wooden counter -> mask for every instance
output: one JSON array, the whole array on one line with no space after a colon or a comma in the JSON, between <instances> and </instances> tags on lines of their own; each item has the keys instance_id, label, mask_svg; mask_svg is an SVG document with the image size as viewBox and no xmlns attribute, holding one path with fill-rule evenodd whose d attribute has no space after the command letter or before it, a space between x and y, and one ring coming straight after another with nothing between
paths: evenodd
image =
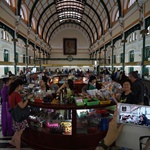
<instances>
[{"instance_id":1,"label":"wooden counter","mask_svg":"<svg viewBox=\"0 0 150 150\"><path fill-rule=\"evenodd\" d=\"M23 132L22 137L22 141L24 142L30 147L36 150L95 150L100 140L104 138L106 134L107 131L96 131L93 133L87 133L77 134L77 130L76 128L77 124L76 123L77 117L76 110L79 109L101 108L105 108L103 107L114 105L114 104L105 105L91 106L77 106L74 104L70 105L62 104L49 104L39 103L29 102L30 107L31 106L48 109L72 110L72 133L71 135L55 134L49 132L49 128L47 127L41 127L37 129L33 128L28 128Z\"/></svg>"}]
</instances>

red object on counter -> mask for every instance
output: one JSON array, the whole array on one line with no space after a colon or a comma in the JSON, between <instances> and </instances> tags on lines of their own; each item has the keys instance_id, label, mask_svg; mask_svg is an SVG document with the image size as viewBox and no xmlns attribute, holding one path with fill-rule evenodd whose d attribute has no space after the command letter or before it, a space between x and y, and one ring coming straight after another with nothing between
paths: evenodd
<instances>
[{"instance_id":1,"label":"red object on counter","mask_svg":"<svg viewBox=\"0 0 150 150\"><path fill-rule=\"evenodd\" d=\"M35 98L34 101L34 102L39 103L43 103L43 100Z\"/></svg>"},{"instance_id":2,"label":"red object on counter","mask_svg":"<svg viewBox=\"0 0 150 150\"><path fill-rule=\"evenodd\" d=\"M97 108L96 113L101 114L107 114L107 110L105 109L98 109Z\"/></svg>"}]
</instances>

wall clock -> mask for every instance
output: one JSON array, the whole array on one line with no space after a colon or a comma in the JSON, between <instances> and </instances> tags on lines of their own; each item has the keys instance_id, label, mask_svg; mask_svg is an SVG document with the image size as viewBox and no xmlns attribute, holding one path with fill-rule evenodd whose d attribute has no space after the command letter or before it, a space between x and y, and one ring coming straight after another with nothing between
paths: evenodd
<instances>
[{"instance_id":1,"label":"wall clock","mask_svg":"<svg viewBox=\"0 0 150 150\"><path fill-rule=\"evenodd\" d=\"M73 59L73 58L70 54L67 58L68 61L72 61Z\"/></svg>"}]
</instances>

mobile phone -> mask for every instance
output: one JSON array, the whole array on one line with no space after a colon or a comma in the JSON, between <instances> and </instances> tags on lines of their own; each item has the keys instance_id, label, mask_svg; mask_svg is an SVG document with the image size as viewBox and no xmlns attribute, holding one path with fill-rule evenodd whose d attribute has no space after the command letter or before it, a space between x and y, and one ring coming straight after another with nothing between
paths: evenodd
<instances>
[{"instance_id":1,"label":"mobile phone","mask_svg":"<svg viewBox=\"0 0 150 150\"><path fill-rule=\"evenodd\" d=\"M133 104L118 103L117 108L118 106L118 109L117 122L120 123L131 125L141 126L145 127L149 127L150 129L150 106L139 105Z\"/></svg>"}]
</instances>

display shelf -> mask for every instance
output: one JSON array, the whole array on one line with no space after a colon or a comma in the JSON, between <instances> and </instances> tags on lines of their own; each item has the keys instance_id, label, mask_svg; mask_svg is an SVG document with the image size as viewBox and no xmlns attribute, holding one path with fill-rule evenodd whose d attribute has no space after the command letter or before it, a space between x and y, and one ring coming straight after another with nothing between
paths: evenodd
<instances>
[{"instance_id":1,"label":"display shelf","mask_svg":"<svg viewBox=\"0 0 150 150\"><path fill-rule=\"evenodd\" d=\"M82 106L78 106L75 104L68 104L70 105L66 104L57 104L43 103L29 102L30 107L31 106L44 108L59 109L66 109L70 110L74 109L78 110L76 109L83 109L98 108L104 108L110 106L115 105L115 103L105 104L92 106L88 106L86 105Z\"/></svg>"},{"instance_id":2,"label":"display shelf","mask_svg":"<svg viewBox=\"0 0 150 150\"><path fill-rule=\"evenodd\" d=\"M39 103L29 102L29 104L31 107L48 109L52 109L60 111L60 110L64 110L71 111L72 116L71 119L72 126L72 130L71 134L67 135L56 133L51 133L49 128L45 126L42 126L37 128L31 127L31 126L24 131L22 135L22 141L24 142L32 148L37 150L95 150L100 140L105 137L107 131L102 131L98 130L93 132L81 133L77 133L77 110L86 109L91 109L106 108L104 107L115 105L113 104L106 105L88 106L77 106L74 104L69 105L63 104L57 104Z\"/></svg>"}]
</instances>

